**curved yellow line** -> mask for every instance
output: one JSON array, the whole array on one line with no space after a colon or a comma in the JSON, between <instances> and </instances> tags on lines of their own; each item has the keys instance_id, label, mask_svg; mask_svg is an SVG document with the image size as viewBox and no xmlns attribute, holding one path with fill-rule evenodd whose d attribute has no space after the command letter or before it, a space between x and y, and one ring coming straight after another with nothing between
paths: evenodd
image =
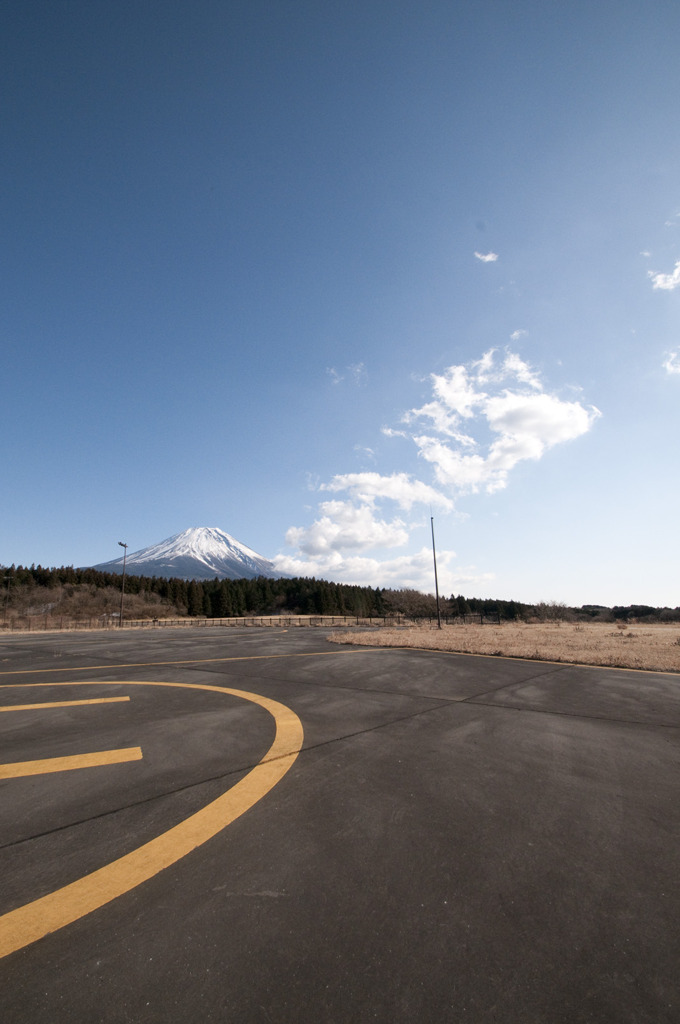
<instances>
[{"instance_id":1,"label":"curved yellow line","mask_svg":"<svg viewBox=\"0 0 680 1024\"><path fill-rule=\"evenodd\" d=\"M273 743L263 758L248 774L225 793L171 829L111 863L55 891L5 914L0 917L0 957L5 956L77 920L132 889L174 863L214 836L251 807L278 783L295 761L303 743L303 728L298 716L283 704L257 694L214 686L197 684L126 681L121 685L166 686L212 691L248 700L267 710L275 718L276 732ZM90 683L59 683L50 685L118 685L118 681Z\"/></svg>"}]
</instances>

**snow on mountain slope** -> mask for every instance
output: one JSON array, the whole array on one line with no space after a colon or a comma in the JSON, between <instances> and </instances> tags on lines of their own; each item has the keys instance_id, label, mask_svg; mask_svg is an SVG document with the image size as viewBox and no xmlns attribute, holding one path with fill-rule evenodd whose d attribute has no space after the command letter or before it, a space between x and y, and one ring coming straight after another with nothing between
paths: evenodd
<instances>
[{"instance_id":1,"label":"snow on mountain slope","mask_svg":"<svg viewBox=\"0 0 680 1024\"><path fill-rule=\"evenodd\" d=\"M261 556L219 528L190 528L159 543L129 555L127 559L128 565L141 561L173 559L179 557L189 557L201 562L212 569L227 557L256 561L263 560Z\"/></svg>"},{"instance_id":2,"label":"snow on mountain slope","mask_svg":"<svg viewBox=\"0 0 680 1024\"><path fill-rule=\"evenodd\" d=\"M140 575L197 579L227 578L231 579L254 578L258 576L277 578L285 575L276 570L272 562L218 528L201 527L188 529L151 546L127 555L127 571ZM106 571L120 573L123 569L123 556L108 562L99 564L94 567Z\"/></svg>"}]
</instances>

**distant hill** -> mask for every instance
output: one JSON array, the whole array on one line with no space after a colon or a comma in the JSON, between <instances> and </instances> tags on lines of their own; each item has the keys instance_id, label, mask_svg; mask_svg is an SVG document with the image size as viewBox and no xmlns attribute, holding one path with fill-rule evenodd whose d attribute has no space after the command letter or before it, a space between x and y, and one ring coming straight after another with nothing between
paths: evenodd
<instances>
[{"instance_id":1,"label":"distant hill","mask_svg":"<svg viewBox=\"0 0 680 1024\"><path fill-rule=\"evenodd\" d=\"M199 527L188 529L151 546L127 555L126 571L132 574L189 580L202 580L218 578L231 579L250 579L262 576L269 578L285 578L286 574L277 570L272 562L218 528ZM124 559L122 557L92 567L107 572L122 573Z\"/></svg>"}]
</instances>

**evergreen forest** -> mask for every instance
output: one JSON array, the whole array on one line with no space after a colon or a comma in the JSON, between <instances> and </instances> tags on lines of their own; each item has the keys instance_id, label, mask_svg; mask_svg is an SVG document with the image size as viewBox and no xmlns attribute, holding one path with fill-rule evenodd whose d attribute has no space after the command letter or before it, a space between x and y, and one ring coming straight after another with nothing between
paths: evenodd
<instances>
[{"instance_id":1,"label":"evergreen forest","mask_svg":"<svg viewBox=\"0 0 680 1024\"><path fill-rule=\"evenodd\" d=\"M211 618L290 615L353 616L364 619L402 616L414 620L436 618L438 611L434 596L414 590L374 588L330 582L314 578L266 578L202 581L126 575L124 593L124 619ZM35 616L74 621L98 619L112 621L120 616L122 576L90 568L47 568L31 565L0 568L3 625L20 624ZM444 621L562 620L571 621L680 621L680 608L658 608L645 605L614 606L587 605L575 609L555 602L530 605L512 600L493 600L455 595L440 598L439 613Z\"/></svg>"}]
</instances>

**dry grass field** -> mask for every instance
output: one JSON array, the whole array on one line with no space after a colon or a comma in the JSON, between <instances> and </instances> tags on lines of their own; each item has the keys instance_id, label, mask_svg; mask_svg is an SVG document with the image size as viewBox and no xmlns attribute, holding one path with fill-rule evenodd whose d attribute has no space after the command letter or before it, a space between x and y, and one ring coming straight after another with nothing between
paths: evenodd
<instances>
[{"instance_id":1,"label":"dry grass field","mask_svg":"<svg viewBox=\"0 0 680 1024\"><path fill-rule=\"evenodd\" d=\"M416 648L549 661L680 673L680 624L659 625L653 624L617 626L613 623L580 623L552 622L548 623L504 623L500 625L448 625L439 629L430 625L380 629L369 631L358 628L333 634L328 638L337 643Z\"/></svg>"}]
</instances>

